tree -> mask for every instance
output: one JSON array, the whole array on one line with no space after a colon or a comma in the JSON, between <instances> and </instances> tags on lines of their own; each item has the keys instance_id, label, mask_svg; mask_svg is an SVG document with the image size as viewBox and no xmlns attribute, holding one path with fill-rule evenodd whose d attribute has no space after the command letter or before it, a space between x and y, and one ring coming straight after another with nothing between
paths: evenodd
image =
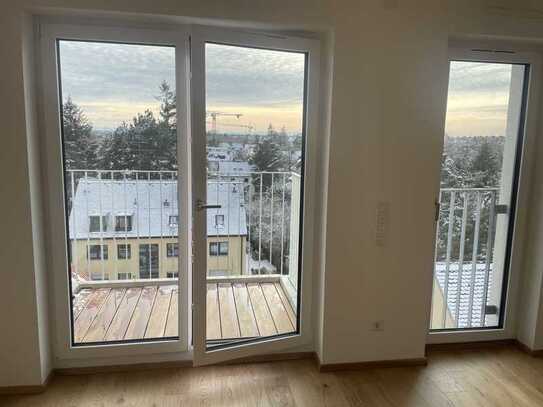
<instances>
[{"instance_id":1,"label":"tree","mask_svg":"<svg viewBox=\"0 0 543 407\"><path fill-rule=\"evenodd\" d=\"M171 90L169 84L164 80L159 87L160 94L158 98L161 102L160 113L161 123L171 129L171 128L176 127L176 99L175 92Z\"/></svg>"},{"instance_id":2,"label":"tree","mask_svg":"<svg viewBox=\"0 0 543 407\"><path fill-rule=\"evenodd\" d=\"M69 97L62 107L62 116L65 163L67 169L93 169L97 168L97 150L98 146L92 136L92 127L81 108Z\"/></svg>"},{"instance_id":3,"label":"tree","mask_svg":"<svg viewBox=\"0 0 543 407\"><path fill-rule=\"evenodd\" d=\"M249 158L249 162L253 167L256 172L275 172L284 170L285 160L282 152L275 139L277 134L273 129L272 125L270 124L267 135L260 137L252 153ZM270 187L272 178L270 174L253 175L253 183L256 188L260 188L260 184L262 184L262 190L265 191Z\"/></svg>"},{"instance_id":4,"label":"tree","mask_svg":"<svg viewBox=\"0 0 543 407\"><path fill-rule=\"evenodd\" d=\"M177 137L176 104L175 94L166 82L162 82L159 88L160 95L157 97L161 102L158 121L150 109L137 114L130 123L123 123L108 137L104 141L100 149L101 168L109 170L177 170Z\"/></svg>"}]
</instances>

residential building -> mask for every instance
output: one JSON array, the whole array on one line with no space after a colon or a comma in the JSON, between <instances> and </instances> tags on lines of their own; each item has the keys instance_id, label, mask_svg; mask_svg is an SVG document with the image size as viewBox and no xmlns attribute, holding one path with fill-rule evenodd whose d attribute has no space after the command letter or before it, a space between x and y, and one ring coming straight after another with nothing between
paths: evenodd
<instances>
[{"instance_id":1,"label":"residential building","mask_svg":"<svg viewBox=\"0 0 543 407\"><path fill-rule=\"evenodd\" d=\"M178 237L179 224L177 180L151 180L137 179L111 180L86 177L79 179L70 211L69 224L70 241L72 246L72 266L76 275L83 279L100 280L168 278L178 277ZM208 272L210 276L245 275L247 266L247 216L244 201L244 184L229 181L209 180L207 193L208 201L221 207L207 212Z\"/></svg>"}]
</instances>

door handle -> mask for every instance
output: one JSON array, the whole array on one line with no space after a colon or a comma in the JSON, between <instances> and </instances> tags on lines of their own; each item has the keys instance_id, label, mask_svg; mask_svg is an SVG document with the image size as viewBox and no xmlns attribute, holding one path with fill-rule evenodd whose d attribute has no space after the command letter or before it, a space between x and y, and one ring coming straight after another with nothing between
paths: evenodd
<instances>
[{"instance_id":1,"label":"door handle","mask_svg":"<svg viewBox=\"0 0 543 407\"><path fill-rule=\"evenodd\" d=\"M218 209L222 207L223 206L216 204L218 205L206 204L202 201L204 200L198 199L196 202L196 209L199 211L206 209Z\"/></svg>"}]
</instances>

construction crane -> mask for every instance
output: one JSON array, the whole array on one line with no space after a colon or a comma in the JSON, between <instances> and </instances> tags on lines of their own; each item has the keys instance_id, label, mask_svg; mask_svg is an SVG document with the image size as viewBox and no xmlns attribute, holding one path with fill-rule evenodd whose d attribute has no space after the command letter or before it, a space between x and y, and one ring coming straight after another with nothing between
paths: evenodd
<instances>
[{"instance_id":1,"label":"construction crane","mask_svg":"<svg viewBox=\"0 0 543 407\"><path fill-rule=\"evenodd\" d=\"M233 116L237 118L238 119L243 115L239 113L231 113L215 111L207 111L205 116L210 116L212 120L212 133L215 134L217 133L217 124L216 120L217 116Z\"/></svg>"}]
</instances>

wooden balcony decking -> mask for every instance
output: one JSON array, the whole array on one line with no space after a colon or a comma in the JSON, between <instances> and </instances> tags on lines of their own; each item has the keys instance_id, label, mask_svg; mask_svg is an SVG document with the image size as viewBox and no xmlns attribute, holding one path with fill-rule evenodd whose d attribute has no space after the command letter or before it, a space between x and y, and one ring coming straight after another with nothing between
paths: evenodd
<instances>
[{"instance_id":1,"label":"wooden balcony decking","mask_svg":"<svg viewBox=\"0 0 543 407\"><path fill-rule=\"evenodd\" d=\"M176 285L148 285L136 287L119 287L83 288L74 301L74 335L76 343L103 342L149 338L173 337L178 335L178 293ZM280 282L220 282L207 284L207 339L217 341L223 340L267 336L295 331L296 317Z\"/></svg>"}]
</instances>

